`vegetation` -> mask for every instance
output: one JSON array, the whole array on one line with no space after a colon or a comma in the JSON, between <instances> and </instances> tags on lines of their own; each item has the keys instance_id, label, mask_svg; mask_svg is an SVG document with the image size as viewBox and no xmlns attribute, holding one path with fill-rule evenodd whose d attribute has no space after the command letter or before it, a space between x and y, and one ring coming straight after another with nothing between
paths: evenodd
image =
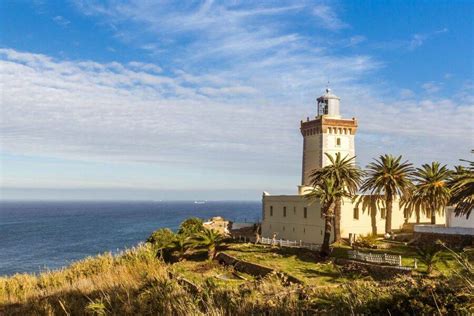
<instances>
[{"instance_id":1,"label":"vegetation","mask_svg":"<svg viewBox=\"0 0 474 316\"><path fill-rule=\"evenodd\" d=\"M441 166L439 162L432 162L431 165L425 163L421 168L417 168L414 174L415 187L412 193L410 193L408 199L412 203L408 203L409 207L413 208L419 212L420 209L424 210L431 219L431 224L436 224L436 213L444 213L444 209L449 202L451 193L447 183L450 176L451 172L445 165Z\"/></svg>"},{"instance_id":2,"label":"vegetation","mask_svg":"<svg viewBox=\"0 0 474 316\"><path fill-rule=\"evenodd\" d=\"M199 218L193 217L191 217L182 222L178 231L178 234L189 236L191 236L200 232L204 229L203 224L203 220Z\"/></svg>"},{"instance_id":3,"label":"vegetation","mask_svg":"<svg viewBox=\"0 0 474 316\"><path fill-rule=\"evenodd\" d=\"M363 173L355 164L355 157L350 157L346 156L343 159L340 153L336 153L335 157L325 152L326 157L329 159L330 163L322 169L316 170L311 174L311 184L315 187L324 182L325 179L332 179L333 183L334 189L338 191L344 192L343 196L354 197L360 184ZM342 195L335 197L334 228L334 241L338 243L341 239L340 227L341 213Z\"/></svg>"},{"instance_id":4,"label":"vegetation","mask_svg":"<svg viewBox=\"0 0 474 316\"><path fill-rule=\"evenodd\" d=\"M465 216L468 218L471 212L474 207L474 161L468 161L469 165L468 167L457 167L449 183L452 191L450 203L455 206L455 212L456 216Z\"/></svg>"},{"instance_id":5,"label":"vegetation","mask_svg":"<svg viewBox=\"0 0 474 316\"><path fill-rule=\"evenodd\" d=\"M334 211L336 200L343 197L347 195L345 190L341 188L336 186L336 183L333 178L324 178L320 182L316 182L311 192L306 195L306 198L310 200L319 200L321 205L323 215L325 219L325 227L324 234L323 243L321 247L321 255L326 258L330 252L329 242L330 244L330 237L332 229L332 224L334 216Z\"/></svg>"},{"instance_id":6,"label":"vegetation","mask_svg":"<svg viewBox=\"0 0 474 316\"><path fill-rule=\"evenodd\" d=\"M427 268L426 270L427 274L431 274L432 273L436 263L440 261L442 259L441 255L441 251L442 249L437 244L434 244L430 245L425 245L422 247L417 247L417 252L419 256L419 260L425 264Z\"/></svg>"},{"instance_id":7,"label":"vegetation","mask_svg":"<svg viewBox=\"0 0 474 316\"><path fill-rule=\"evenodd\" d=\"M268 315L329 314L341 315L352 314L379 314L383 311L392 314L468 314L473 312L472 269L462 255L445 248L439 256L450 256L452 266L456 255L463 264L457 264L455 273L444 273L433 279L421 274L410 277L401 277L380 282L360 272L346 272L330 262L315 262L316 254L308 250L275 248L249 244L226 244L227 252L244 260L265 265L287 273L303 280L304 284L288 284L276 276L271 275L259 280L245 274L243 279L222 279L218 276L234 272L214 262L207 261L207 249L190 250L185 256L185 260L170 265L156 258L156 252L151 242L115 255L109 253L77 262L66 268L53 272L47 271L38 275L22 274L0 278L0 314L13 315L183 315ZM393 251L418 256L415 251L409 253L410 247L401 246ZM335 248L333 255L343 256L347 248ZM184 278L192 282L183 282Z\"/></svg>"},{"instance_id":8,"label":"vegetation","mask_svg":"<svg viewBox=\"0 0 474 316\"><path fill-rule=\"evenodd\" d=\"M215 258L217 251L218 247L223 243L224 237L223 235L216 231L211 229L204 228L203 230L195 235L192 242L196 246L202 246L206 248L208 252L208 259L211 260Z\"/></svg>"},{"instance_id":9,"label":"vegetation","mask_svg":"<svg viewBox=\"0 0 474 316\"><path fill-rule=\"evenodd\" d=\"M363 248L374 248L377 244L377 235L373 234L368 234L364 236L362 235L357 236L356 245Z\"/></svg>"},{"instance_id":10,"label":"vegetation","mask_svg":"<svg viewBox=\"0 0 474 316\"><path fill-rule=\"evenodd\" d=\"M413 172L412 164L407 161L401 162L402 156L395 157L391 155L383 155L367 166L367 177L361 187L361 190L365 192L369 192L373 195L384 200L386 210L385 229L385 233L392 233L392 207L394 199L397 195L402 196L407 195L412 186L410 179L411 175Z\"/></svg>"}]
</instances>

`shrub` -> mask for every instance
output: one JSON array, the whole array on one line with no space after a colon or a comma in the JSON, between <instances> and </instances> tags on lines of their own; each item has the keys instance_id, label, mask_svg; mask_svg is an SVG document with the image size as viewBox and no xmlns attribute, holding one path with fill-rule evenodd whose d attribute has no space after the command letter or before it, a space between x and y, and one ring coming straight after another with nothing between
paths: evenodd
<instances>
[{"instance_id":1,"label":"shrub","mask_svg":"<svg viewBox=\"0 0 474 316\"><path fill-rule=\"evenodd\" d=\"M152 244L157 251L157 256L163 259L168 260L174 247L174 243L176 235L170 229L166 228L162 228L153 232L147 240L147 242Z\"/></svg>"},{"instance_id":2,"label":"shrub","mask_svg":"<svg viewBox=\"0 0 474 316\"><path fill-rule=\"evenodd\" d=\"M204 227L203 224L203 220L200 219L195 217L191 217L182 222L179 229L178 234L182 234L188 236L190 236L203 231Z\"/></svg>"},{"instance_id":3,"label":"shrub","mask_svg":"<svg viewBox=\"0 0 474 316\"><path fill-rule=\"evenodd\" d=\"M357 240L355 244L360 247L367 248L376 248L377 240L377 235L373 234L368 234L364 236L362 235L358 236Z\"/></svg>"}]
</instances>

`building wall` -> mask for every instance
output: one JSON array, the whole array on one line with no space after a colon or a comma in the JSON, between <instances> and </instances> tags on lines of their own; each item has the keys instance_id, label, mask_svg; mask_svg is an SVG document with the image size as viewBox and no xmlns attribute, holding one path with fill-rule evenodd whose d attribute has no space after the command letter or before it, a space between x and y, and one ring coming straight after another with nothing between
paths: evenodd
<instances>
[{"instance_id":1,"label":"building wall","mask_svg":"<svg viewBox=\"0 0 474 316\"><path fill-rule=\"evenodd\" d=\"M272 237L273 233L277 233L277 238L280 239L294 240L320 244L323 240L324 226L324 219L321 215L321 208L319 202L311 204L301 195L280 195L278 196L266 195L263 197L262 232L262 236L267 237ZM383 207L382 203L377 204L373 203L353 202L349 199L345 199L341 209L341 236L346 239L350 233L354 234L363 235L374 233L383 234L385 231L385 220L381 215ZM404 211L400 210L398 200L393 202L392 219L392 229L397 230L402 228L405 221L405 216ZM445 220L443 215L437 215L437 224L444 224ZM431 219L422 214L421 222L429 222ZM414 214L408 220L409 223L414 223L416 219ZM354 208L358 207L358 218L355 219ZM304 208L307 207L307 218L304 217ZM286 216L284 216L284 209L286 206ZM273 215L270 214L273 208Z\"/></svg>"},{"instance_id":2,"label":"building wall","mask_svg":"<svg viewBox=\"0 0 474 316\"><path fill-rule=\"evenodd\" d=\"M316 134L312 135L306 136L305 135L303 145L303 151L302 174L302 183L309 184L310 173L311 174L313 170L320 169L322 162L322 153L321 149L322 145L322 134Z\"/></svg>"},{"instance_id":3,"label":"building wall","mask_svg":"<svg viewBox=\"0 0 474 316\"><path fill-rule=\"evenodd\" d=\"M446 226L449 227L457 227L474 228L474 209L472 212L469 218L467 220L465 216L456 217L454 213L454 208L452 207L448 207L446 211Z\"/></svg>"},{"instance_id":4,"label":"building wall","mask_svg":"<svg viewBox=\"0 0 474 316\"><path fill-rule=\"evenodd\" d=\"M322 167L329 165L330 163L329 159L322 153L327 153L335 157L336 153L341 153L342 157L346 156L351 157L355 156L355 151L354 136L349 133L347 129L341 128L328 128L327 132L323 134L323 146L321 155L322 155L323 162ZM337 144L337 139L341 140L340 141L340 145Z\"/></svg>"},{"instance_id":5,"label":"building wall","mask_svg":"<svg viewBox=\"0 0 474 316\"><path fill-rule=\"evenodd\" d=\"M321 216L321 208L318 202L311 204L303 197L299 195L286 196L263 196L262 232L262 236L267 237L272 237L275 232L278 239L296 240L311 243L322 243L324 226L324 220ZM304 217L304 208L307 207L307 218ZM284 216L284 209L286 206L286 216ZM273 215L271 215L271 209L273 209Z\"/></svg>"}]
</instances>

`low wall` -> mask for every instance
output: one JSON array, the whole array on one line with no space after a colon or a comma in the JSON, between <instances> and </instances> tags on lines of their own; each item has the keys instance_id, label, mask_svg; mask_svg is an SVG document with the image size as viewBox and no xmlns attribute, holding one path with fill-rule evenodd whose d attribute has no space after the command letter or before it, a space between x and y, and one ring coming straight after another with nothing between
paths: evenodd
<instances>
[{"instance_id":1,"label":"low wall","mask_svg":"<svg viewBox=\"0 0 474 316\"><path fill-rule=\"evenodd\" d=\"M225 253L220 253L216 256L216 260L220 263L226 265L233 266L235 270L252 275L258 277L264 277L269 274L273 273L292 283L302 284L302 281L292 276L282 272L279 272L271 268L238 259Z\"/></svg>"},{"instance_id":2,"label":"low wall","mask_svg":"<svg viewBox=\"0 0 474 316\"><path fill-rule=\"evenodd\" d=\"M414 230L414 237L418 240L415 242L421 244L428 243L432 243L438 240L440 240L447 244L448 246L456 248L462 248L474 244L474 228L458 227L447 227L432 225L415 225Z\"/></svg>"},{"instance_id":3,"label":"low wall","mask_svg":"<svg viewBox=\"0 0 474 316\"><path fill-rule=\"evenodd\" d=\"M337 258L335 261L336 264L345 267L342 269L347 271L345 272L355 272L364 274L364 272L372 276L377 279L385 279L397 276L398 275L407 275L412 273L412 269L408 267L403 267L384 265L374 264L353 260L341 258Z\"/></svg>"},{"instance_id":4,"label":"low wall","mask_svg":"<svg viewBox=\"0 0 474 316\"><path fill-rule=\"evenodd\" d=\"M435 225L415 225L414 228L414 232L417 233L431 233L435 234L452 235L461 235L474 236L474 228L468 227L447 227Z\"/></svg>"}]
</instances>

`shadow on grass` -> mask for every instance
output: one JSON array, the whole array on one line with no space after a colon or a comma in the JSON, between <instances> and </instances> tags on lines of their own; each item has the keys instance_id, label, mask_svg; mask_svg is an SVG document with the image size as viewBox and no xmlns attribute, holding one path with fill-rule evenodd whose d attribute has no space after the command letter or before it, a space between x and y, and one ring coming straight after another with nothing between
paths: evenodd
<instances>
[{"instance_id":1,"label":"shadow on grass","mask_svg":"<svg viewBox=\"0 0 474 316\"><path fill-rule=\"evenodd\" d=\"M301 269L300 271L305 274L306 277L325 277L330 278L331 281L336 281L341 278L341 274L337 271L324 271L313 269L308 268L304 269Z\"/></svg>"}]
</instances>

